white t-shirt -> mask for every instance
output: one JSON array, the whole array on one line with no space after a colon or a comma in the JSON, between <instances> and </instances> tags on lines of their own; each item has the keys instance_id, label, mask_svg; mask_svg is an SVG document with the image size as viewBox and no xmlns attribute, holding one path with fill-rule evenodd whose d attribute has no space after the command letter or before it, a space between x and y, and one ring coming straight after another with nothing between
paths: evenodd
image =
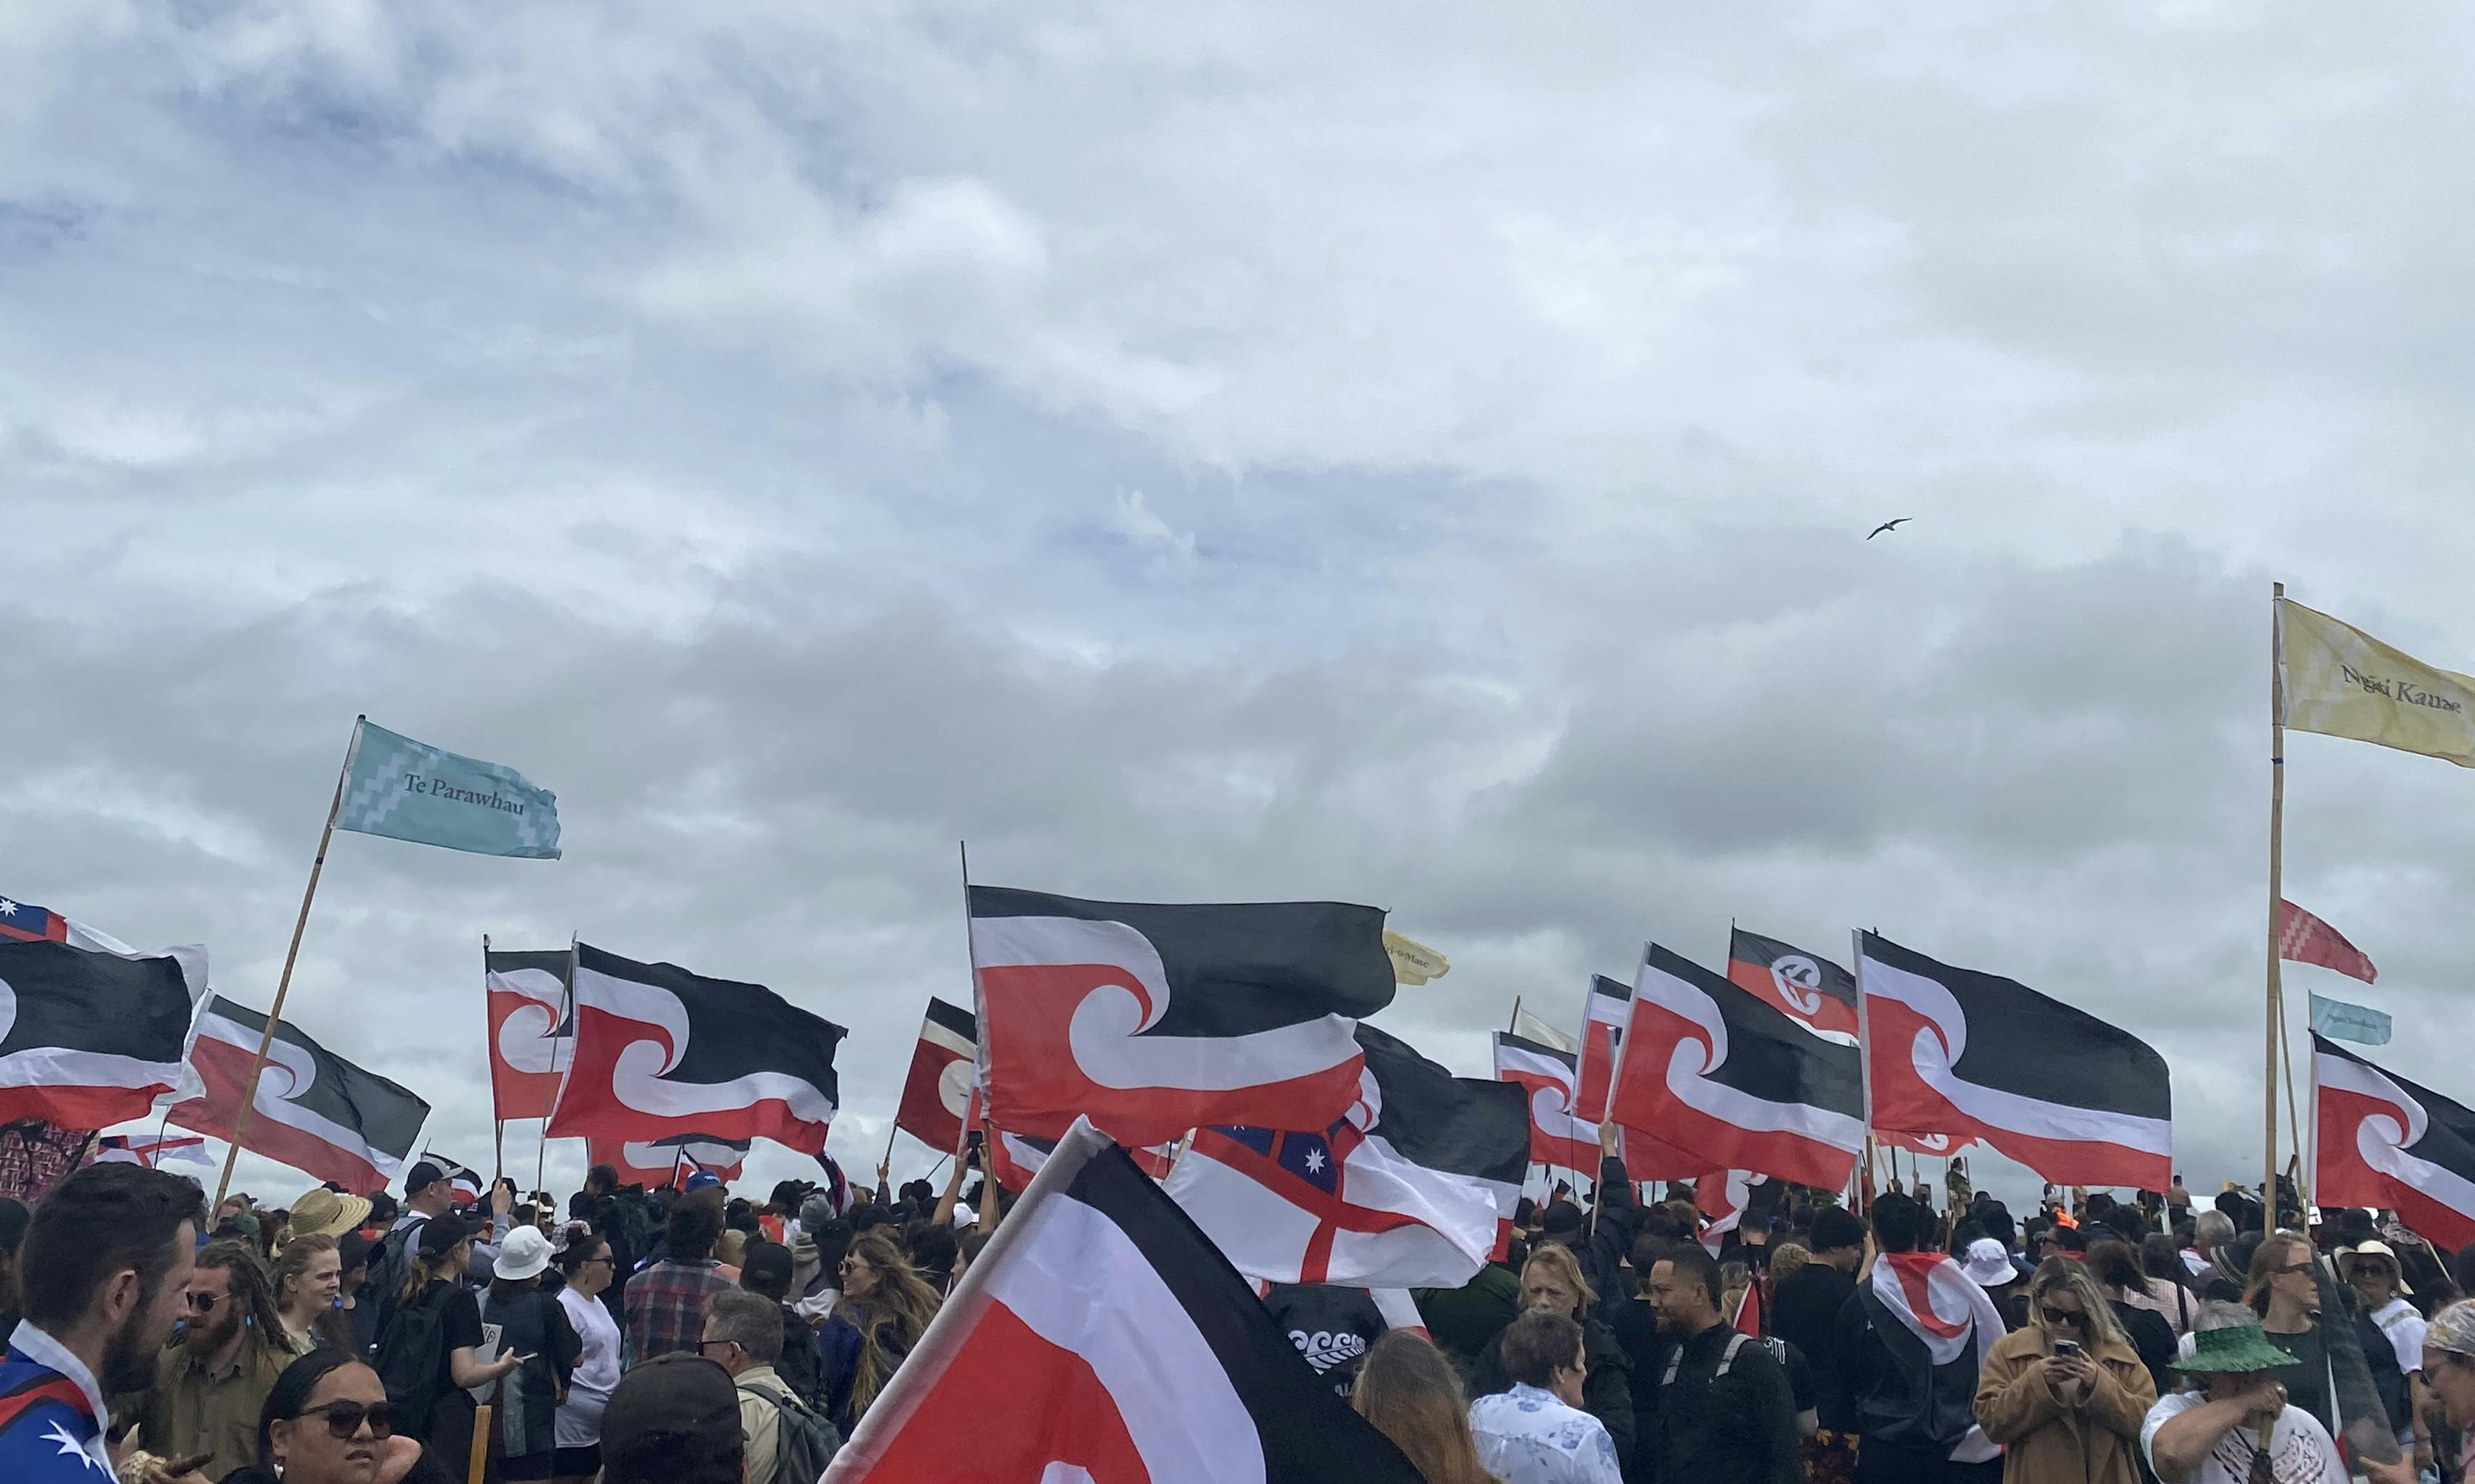
<instances>
[{"instance_id":1,"label":"white t-shirt","mask_svg":"<svg viewBox=\"0 0 2475 1484\"><path fill-rule=\"evenodd\" d=\"M2349 1484L2336 1448L2322 1424L2302 1409L2288 1405L2276 1424L2267 1448L2274 1484ZM2257 1432L2248 1426L2231 1428L2190 1476L2186 1484L2247 1484L2253 1454L2261 1449ZM2143 1455L2155 1470L2154 1440L2164 1423L2206 1402L2206 1397L2194 1392L2171 1394L2160 1399L2144 1417L2141 1437Z\"/></svg>"},{"instance_id":2,"label":"white t-shirt","mask_svg":"<svg viewBox=\"0 0 2475 1484\"><path fill-rule=\"evenodd\" d=\"M2429 1325L2411 1302L2400 1296L2369 1316L2391 1342L2401 1373L2411 1375L2423 1370L2423 1348Z\"/></svg>"},{"instance_id":3,"label":"white t-shirt","mask_svg":"<svg viewBox=\"0 0 2475 1484\"><path fill-rule=\"evenodd\" d=\"M598 1443L600 1422L612 1391L621 1376L621 1335L607 1306L599 1298L587 1298L569 1286L559 1291L558 1301L581 1342L581 1354L572 1374L567 1399L554 1413L554 1447L582 1448Z\"/></svg>"}]
</instances>

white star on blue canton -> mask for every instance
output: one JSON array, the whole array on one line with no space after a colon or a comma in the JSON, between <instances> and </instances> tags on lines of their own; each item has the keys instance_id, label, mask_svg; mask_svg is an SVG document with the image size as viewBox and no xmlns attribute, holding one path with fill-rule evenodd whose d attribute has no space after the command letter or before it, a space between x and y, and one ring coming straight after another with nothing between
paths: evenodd
<instances>
[{"instance_id":1,"label":"white star on blue canton","mask_svg":"<svg viewBox=\"0 0 2475 1484\"><path fill-rule=\"evenodd\" d=\"M84 1442L69 1432L61 1423L55 1422L42 1436L43 1440L58 1443L61 1454L76 1456L86 1466L109 1474L87 1450Z\"/></svg>"},{"instance_id":2,"label":"white star on blue canton","mask_svg":"<svg viewBox=\"0 0 2475 1484\"><path fill-rule=\"evenodd\" d=\"M19 904L0 896L0 916L13 915L19 909Z\"/></svg>"},{"instance_id":3,"label":"white star on blue canton","mask_svg":"<svg viewBox=\"0 0 2475 1484\"><path fill-rule=\"evenodd\" d=\"M1305 1156L1305 1164L1309 1173L1320 1173L1325 1164L1325 1157L1322 1150L1310 1150Z\"/></svg>"}]
</instances>

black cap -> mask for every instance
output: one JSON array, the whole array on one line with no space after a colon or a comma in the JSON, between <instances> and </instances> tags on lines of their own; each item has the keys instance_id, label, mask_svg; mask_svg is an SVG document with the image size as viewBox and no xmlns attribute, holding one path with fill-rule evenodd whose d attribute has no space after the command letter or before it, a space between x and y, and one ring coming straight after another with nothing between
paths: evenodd
<instances>
[{"instance_id":1,"label":"black cap","mask_svg":"<svg viewBox=\"0 0 2475 1484\"><path fill-rule=\"evenodd\" d=\"M787 1246L762 1240L747 1245L741 1263L742 1284L748 1289L778 1294L787 1290L794 1274L794 1259Z\"/></svg>"},{"instance_id":2,"label":"black cap","mask_svg":"<svg viewBox=\"0 0 2475 1484\"><path fill-rule=\"evenodd\" d=\"M1541 1233L1552 1237L1580 1232L1584 1225L1583 1216L1579 1207L1568 1202L1557 1200L1551 1203L1541 1214Z\"/></svg>"},{"instance_id":3,"label":"black cap","mask_svg":"<svg viewBox=\"0 0 2475 1484\"><path fill-rule=\"evenodd\" d=\"M446 1178L446 1172L438 1165L427 1158L415 1162L407 1172L404 1180L404 1188L407 1199Z\"/></svg>"},{"instance_id":4,"label":"black cap","mask_svg":"<svg viewBox=\"0 0 2475 1484\"><path fill-rule=\"evenodd\" d=\"M356 1230L345 1233L336 1239L341 1271L348 1272L355 1268L365 1266L371 1253L379 1246L378 1242Z\"/></svg>"},{"instance_id":5,"label":"black cap","mask_svg":"<svg viewBox=\"0 0 2475 1484\"><path fill-rule=\"evenodd\" d=\"M611 1394L600 1425L605 1484L699 1484L708 1479L739 1480L744 1449L737 1393L730 1375L716 1362L698 1355L674 1352L649 1357L626 1372Z\"/></svg>"},{"instance_id":6,"label":"black cap","mask_svg":"<svg viewBox=\"0 0 2475 1484\"><path fill-rule=\"evenodd\" d=\"M474 1234L474 1229L450 1211L429 1219L421 1229L418 1241L418 1251L424 1257L435 1257L443 1254L457 1244Z\"/></svg>"}]
</instances>

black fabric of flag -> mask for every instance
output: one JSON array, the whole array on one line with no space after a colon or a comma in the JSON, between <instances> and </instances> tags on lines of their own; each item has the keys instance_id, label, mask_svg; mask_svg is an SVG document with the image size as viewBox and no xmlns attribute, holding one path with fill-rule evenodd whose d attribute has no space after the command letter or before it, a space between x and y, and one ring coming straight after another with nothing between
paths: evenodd
<instances>
[{"instance_id":1,"label":"black fabric of flag","mask_svg":"<svg viewBox=\"0 0 2475 1484\"><path fill-rule=\"evenodd\" d=\"M988 1117L1010 1131L1051 1139L1083 1115L1130 1146L1155 1144L1213 1124L1322 1126L1346 1112L1363 1061L1350 1034L1355 1021L1388 1005L1396 987L1379 910L1337 903L1139 904L1089 901L1002 888L972 887L968 897Z\"/></svg>"},{"instance_id":2,"label":"black fabric of flag","mask_svg":"<svg viewBox=\"0 0 2475 1484\"><path fill-rule=\"evenodd\" d=\"M1859 981L1866 1006L1873 1126L1881 1131L1980 1139L2037 1172L2048 1182L2163 1189L2171 1180L2170 1076L2164 1058L2139 1036L1999 975L1949 966L1867 932L1860 940Z\"/></svg>"},{"instance_id":3,"label":"black fabric of flag","mask_svg":"<svg viewBox=\"0 0 2475 1484\"><path fill-rule=\"evenodd\" d=\"M193 1005L188 978L174 957L127 957L49 940L0 940L0 1118L42 1118L76 1128L95 1128L145 1114L155 1095L177 1085Z\"/></svg>"}]
</instances>

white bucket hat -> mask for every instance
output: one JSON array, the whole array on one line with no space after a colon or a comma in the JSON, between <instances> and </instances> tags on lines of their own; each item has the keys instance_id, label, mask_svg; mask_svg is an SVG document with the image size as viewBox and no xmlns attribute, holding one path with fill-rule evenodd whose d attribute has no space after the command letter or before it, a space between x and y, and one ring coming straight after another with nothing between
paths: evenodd
<instances>
[{"instance_id":1,"label":"white bucket hat","mask_svg":"<svg viewBox=\"0 0 2475 1484\"><path fill-rule=\"evenodd\" d=\"M1997 1238L1984 1237L1973 1241L1966 1250L1962 1270L1969 1278L1982 1288L1992 1288L2017 1282L2020 1275L2010 1260L2006 1246Z\"/></svg>"},{"instance_id":2,"label":"white bucket hat","mask_svg":"<svg viewBox=\"0 0 2475 1484\"><path fill-rule=\"evenodd\" d=\"M500 1279L522 1280L537 1277L548 1268L551 1256L550 1239L534 1226L519 1226L506 1237L493 1265L494 1276Z\"/></svg>"}]
</instances>

